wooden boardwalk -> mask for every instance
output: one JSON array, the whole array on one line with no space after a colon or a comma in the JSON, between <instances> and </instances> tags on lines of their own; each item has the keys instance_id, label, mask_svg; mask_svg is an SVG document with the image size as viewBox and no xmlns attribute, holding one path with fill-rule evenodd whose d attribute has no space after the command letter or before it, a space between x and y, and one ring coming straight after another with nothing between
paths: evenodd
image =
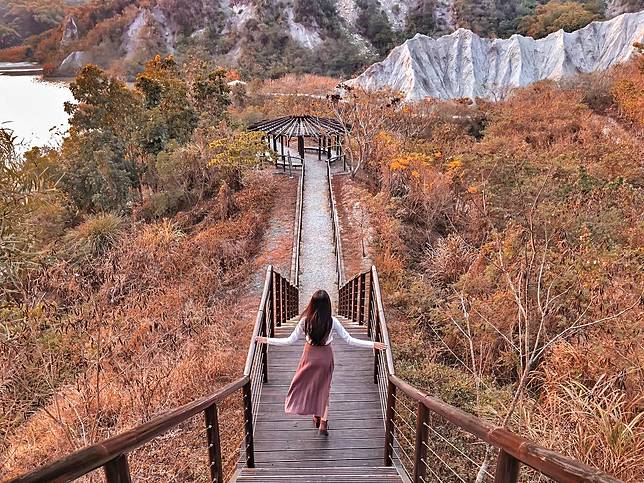
<instances>
[{"instance_id":1,"label":"wooden boardwalk","mask_svg":"<svg viewBox=\"0 0 644 483\"><path fill-rule=\"evenodd\" d=\"M291 416L284 413L284 403L288 388L296 369L302 352L304 340L293 346L269 346L268 383L263 384L255 429L255 455L256 469L243 468L237 481L305 481L341 481L398 482L402 481L395 468L383 466L384 421L377 386L373 381L373 354L371 350L351 347L336 336L332 343L335 367L330 396L329 423L329 437L320 436L310 417ZM340 318L343 324L353 337L367 340L366 328ZM296 321L292 320L276 330L276 337L287 337L294 328ZM300 469L293 474L294 467Z\"/></svg>"},{"instance_id":2,"label":"wooden boardwalk","mask_svg":"<svg viewBox=\"0 0 644 483\"><path fill-rule=\"evenodd\" d=\"M320 436L310 417L302 417L284 414L284 404L288 389L296 370L303 350L304 339L292 346L268 346L268 382L263 383L258 403L254 408L256 419L254 427L254 457L256 468L248 468L244 464L236 476L238 482L289 481L314 482L402 482L395 467L384 467L384 417L377 385L374 381L374 354L372 350L352 347L338 337L334 337L332 344L335 368L331 387L328 437ZM328 291L337 310L338 293L335 246L333 239L333 218L329 196L326 163L307 153L304 192L299 286L300 310L304 308L313 293L320 288ZM343 318L338 318L353 337L367 340L367 329ZM298 320L294 319L275 329L275 337L289 336Z\"/></svg>"}]
</instances>

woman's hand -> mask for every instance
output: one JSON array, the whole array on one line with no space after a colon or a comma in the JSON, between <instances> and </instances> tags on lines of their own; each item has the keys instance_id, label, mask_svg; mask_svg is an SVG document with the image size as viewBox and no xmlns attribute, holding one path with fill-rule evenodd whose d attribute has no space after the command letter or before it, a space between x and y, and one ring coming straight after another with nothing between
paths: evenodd
<instances>
[{"instance_id":1,"label":"woman's hand","mask_svg":"<svg viewBox=\"0 0 644 483\"><path fill-rule=\"evenodd\" d=\"M267 342L268 342L266 337L258 336L257 335L255 339L257 343L263 344L267 344Z\"/></svg>"},{"instance_id":2,"label":"woman's hand","mask_svg":"<svg viewBox=\"0 0 644 483\"><path fill-rule=\"evenodd\" d=\"M383 351L387 350L387 345L381 342L374 342L374 350L379 350Z\"/></svg>"}]
</instances>

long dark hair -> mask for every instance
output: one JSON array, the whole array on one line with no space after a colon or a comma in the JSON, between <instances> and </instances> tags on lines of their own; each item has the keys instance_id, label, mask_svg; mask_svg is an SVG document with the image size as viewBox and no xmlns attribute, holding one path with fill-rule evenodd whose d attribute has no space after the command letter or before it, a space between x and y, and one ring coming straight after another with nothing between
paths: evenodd
<instances>
[{"instance_id":1,"label":"long dark hair","mask_svg":"<svg viewBox=\"0 0 644 483\"><path fill-rule=\"evenodd\" d=\"M324 345L332 328L332 307L329 295L325 290L318 290L313 295L308 305L300 317L305 319L305 325L304 330L312 345L319 346Z\"/></svg>"}]
</instances>

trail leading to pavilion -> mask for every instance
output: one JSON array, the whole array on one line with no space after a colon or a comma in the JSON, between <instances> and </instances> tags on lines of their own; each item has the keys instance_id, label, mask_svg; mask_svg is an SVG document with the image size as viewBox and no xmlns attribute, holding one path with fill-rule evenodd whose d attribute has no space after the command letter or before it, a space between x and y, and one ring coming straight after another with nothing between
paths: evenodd
<instances>
[{"instance_id":1,"label":"trail leading to pavilion","mask_svg":"<svg viewBox=\"0 0 644 483\"><path fill-rule=\"evenodd\" d=\"M334 304L336 304L338 293L335 255L333 241L333 232L331 210L327 181L327 169L325 160L319 160L316 154L305 154L306 172L304 178L304 191L302 233L300 259L300 303L305 304L316 290L323 289L328 292Z\"/></svg>"}]
</instances>

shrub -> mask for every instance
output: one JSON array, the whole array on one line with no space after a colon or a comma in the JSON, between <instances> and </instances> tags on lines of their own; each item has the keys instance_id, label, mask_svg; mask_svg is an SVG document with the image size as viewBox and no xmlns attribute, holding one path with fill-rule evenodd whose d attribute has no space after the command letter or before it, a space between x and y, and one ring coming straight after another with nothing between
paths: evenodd
<instances>
[{"instance_id":1,"label":"shrub","mask_svg":"<svg viewBox=\"0 0 644 483\"><path fill-rule=\"evenodd\" d=\"M536 11L534 15L525 17L521 22L519 29L524 34L538 39L546 36L561 29L568 33L584 27L591 22L600 18L599 14L592 11L584 5L571 1L559 2L561 1L551 1L546 4L537 6Z\"/></svg>"},{"instance_id":2,"label":"shrub","mask_svg":"<svg viewBox=\"0 0 644 483\"><path fill-rule=\"evenodd\" d=\"M112 214L97 214L89 217L77 227L71 230L65 235L64 240L65 250L70 258L78 262L93 261L105 254L108 250L116 245L124 231L125 227L125 220L119 216Z\"/></svg>"}]
</instances>

